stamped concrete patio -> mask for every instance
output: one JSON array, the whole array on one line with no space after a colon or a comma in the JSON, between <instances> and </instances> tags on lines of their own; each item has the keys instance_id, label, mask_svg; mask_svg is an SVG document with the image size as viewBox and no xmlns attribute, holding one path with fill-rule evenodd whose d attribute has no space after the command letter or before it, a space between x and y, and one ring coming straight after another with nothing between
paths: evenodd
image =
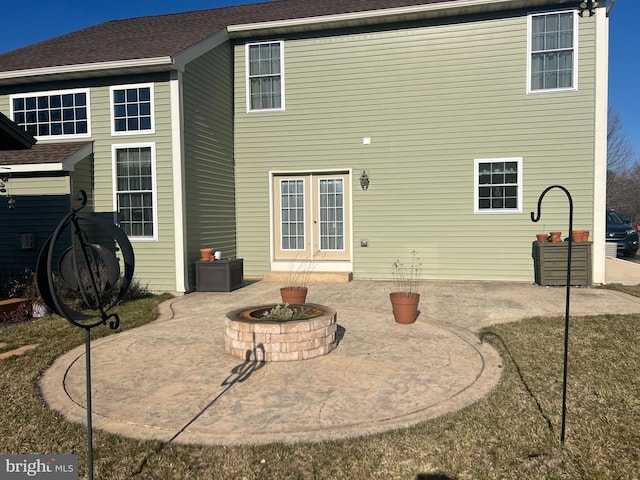
<instances>
[{"instance_id":1,"label":"stamped concrete patio","mask_svg":"<svg viewBox=\"0 0 640 480\"><path fill-rule=\"evenodd\" d=\"M237 308L278 302L280 284L261 281L230 293L193 293L162 303L158 319L151 324L92 342L93 423L96 428L137 438L200 444L255 444L275 442L311 442L364 435L412 425L464 407L487 395L501 380L501 358L491 346L478 340L477 333L483 326L541 315L564 316L566 289L542 287L524 283L432 281L422 283L421 314L414 325L394 324L385 282L357 281L346 283L312 283L307 301L337 309L340 338L337 348L323 357L294 362L252 363L227 355L224 348L224 313ZM43 375L40 385L47 404L70 420L81 423L86 421L84 345L60 357ZM572 288L571 314L640 313L640 299L617 292L592 288Z\"/></svg>"}]
</instances>

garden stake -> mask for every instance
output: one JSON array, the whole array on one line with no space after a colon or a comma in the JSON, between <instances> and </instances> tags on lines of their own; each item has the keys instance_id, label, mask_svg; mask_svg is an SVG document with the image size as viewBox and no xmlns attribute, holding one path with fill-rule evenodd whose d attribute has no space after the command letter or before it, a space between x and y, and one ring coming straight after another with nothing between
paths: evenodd
<instances>
[{"instance_id":1,"label":"garden stake","mask_svg":"<svg viewBox=\"0 0 640 480\"><path fill-rule=\"evenodd\" d=\"M541 203L546 193L552 189L557 188L561 189L566 194L569 204L568 248L567 259L566 294L565 309L564 355L563 378L562 405L562 414L561 433L560 440L563 445L565 442L566 411L567 374L568 352L569 326L570 294L571 278L572 231L573 229L573 205L572 198L568 190L564 187L560 185L553 185L548 187L543 191L538 200L537 211L537 216L534 216L534 212L531 212L531 220L534 222L539 222L541 214Z\"/></svg>"}]
</instances>

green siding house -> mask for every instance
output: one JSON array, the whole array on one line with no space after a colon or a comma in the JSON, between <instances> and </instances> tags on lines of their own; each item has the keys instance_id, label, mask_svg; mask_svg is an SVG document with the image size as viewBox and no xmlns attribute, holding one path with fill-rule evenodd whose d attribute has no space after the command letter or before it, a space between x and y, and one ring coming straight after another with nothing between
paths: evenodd
<instances>
[{"instance_id":1,"label":"green siding house","mask_svg":"<svg viewBox=\"0 0 640 480\"><path fill-rule=\"evenodd\" d=\"M594 283L604 282L604 260L608 23L606 1L591 12L574 0L280 0L232 7L109 22L0 55L0 111L38 140L34 148L53 144L91 142L91 154L79 166L96 214L110 214L131 239L136 254L136 277L155 291L189 292L195 288L194 266L201 247L213 247L227 257L243 257L245 276L275 278L311 258L315 272L332 272L355 278L389 279L394 260L408 260L414 250L421 259L423 279L534 281L531 245L536 233L560 230L567 236L568 202L563 193L550 193L545 199L541 223L533 224L530 217L544 188L559 183L571 192L575 206L574 227L591 231ZM41 187L27 175L24 180L25 193L37 194ZM18 176L11 149L0 162Z\"/></svg>"}]
</instances>

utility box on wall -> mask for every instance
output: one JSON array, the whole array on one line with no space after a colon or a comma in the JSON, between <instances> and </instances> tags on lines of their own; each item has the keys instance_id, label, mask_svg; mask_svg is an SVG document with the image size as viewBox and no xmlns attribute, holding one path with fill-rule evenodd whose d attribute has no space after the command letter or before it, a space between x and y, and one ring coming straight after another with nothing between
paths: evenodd
<instances>
[{"instance_id":1,"label":"utility box on wall","mask_svg":"<svg viewBox=\"0 0 640 480\"><path fill-rule=\"evenodd\" d=\"M544 286L566 286L567 274L567 259L569 242L558 242L554 243L548 242L540 243L536 241L532 245L532 254L534 265L535 283ZM592 281L592 258L591 254L592 242L572 242L572 248L571 285L590 285Z\"/></svg>"},{"instance_id":2,"label":"utility box on wall","mask_svg":"<svg viewBox=\"0 0 640 480\"><path fill-rule=\"evenodd\" d=\"M232 260L197 261L195 266L196 268L196 290L200 292L227 292L243 287L243 259L234 259Z\"/></svg>"}]
</instances>

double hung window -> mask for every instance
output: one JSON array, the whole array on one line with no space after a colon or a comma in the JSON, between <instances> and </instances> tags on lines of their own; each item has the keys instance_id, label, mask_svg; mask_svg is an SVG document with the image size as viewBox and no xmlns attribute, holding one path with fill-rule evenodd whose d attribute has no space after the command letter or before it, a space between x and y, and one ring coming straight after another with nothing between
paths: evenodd
<instances>
[{"instance_id":1,"label":"double hung window","mask_svg":"<svg viewBox=\"0 0 640 480\"><path fill-rule=\"evenodd\" d=\"M117 222L122 229L130 238L143 239L157 239L157 222L155 176L155 148L153 144L141 144L139 145L113 145L115 179L114 177L116 211L118 216Z\"/></svg>"},{"instance_id":2,"label":"double hung window","mask_svg":"<svg viewBox=\"0 0 640 480\"><path fill-rule=\"evenodd\" d=\"M563 12L561 13L538 14L529 16L529 65L528 88L529 92L555 90L573 90L577 88L577 50L576 45L577 21L575 12Z\"/></svg>"},{"instance_id":3,"label":"double hung window","mask_svg":"<svg viewBox=\"0 0 640 480\"><path fill-rule=\"evenodd\" d=\"M30 134L39 139L58 137L90 137L89 89L73 90L53 91L11 96L11 112L14 122L22 127Z\"/></svg>"},{"instance_id":4,"label":"double hung window","mask_svg":"<svg viewBox=\"0 0 640 480\"><path fill-rule=\"evenodd\" d=\"M284 110L284 84L283 61L283 41L250 44L246 45L247 66L247 103L249 111Z\"/></svg>"}]
</instances>

